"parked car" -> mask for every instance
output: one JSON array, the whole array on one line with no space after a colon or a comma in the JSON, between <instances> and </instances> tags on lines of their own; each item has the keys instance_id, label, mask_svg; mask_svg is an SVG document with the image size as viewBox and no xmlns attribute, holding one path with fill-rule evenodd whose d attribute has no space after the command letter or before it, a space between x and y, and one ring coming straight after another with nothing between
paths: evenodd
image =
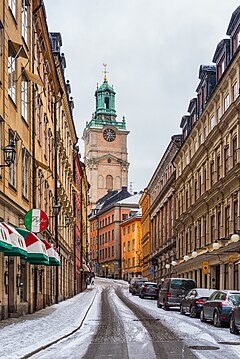
<instances>
[{"instance_id":1,"label":"parked car","mask_svg":"<svg viewBox=\"0 0 240 359\"><path fill-rule=\"evenodd\" d=\"M158 297L159 291L159 287L157 283L153 282L147 282L143 283L139 290L139 296L142 300L145 297L151 297L155 299L159 298Z\"/></svg>"},{"instance_id":2,"label":"parked car","mask_svg":"<svg viewBox=\"0 0 240 359\"><path fill-rule=\"evenodd\" d=\"M201 322L209 321L208 320L213 322L214 326L219 327L221 326L223 322L229 323L230 315L232 308L236 306L240 305L240 291L232 290L217 290L211 295L207 301L203 304L200 315Z\"/></svg>"},{"instance_id":3,"label":"parked car","mask_svg":"<svg viewBox=\"0 0 240 359\"><path fill-rule=\"evenodd\" d=\"M239 334L240 328L240 305L238 305L233 308L230 314L230 322L229 320L230 328L230 332L233 334Z\"/></svg>"},{"instance_id":4,"label":"parked car","mask_svg":"<svg viewBox=\"0 0 240 359\"><path fill-rule=\"evenodd\" d=\"M189 313L190 317L194 318L199 316L202 308L203 303L206 301L215 290L211 289L199 288L195 288L188 292L187 294L182 300L180 306L180 313L182 314Z\"/></svg>"},{"instance_id":5,"label":"parked car","mask_svg":"<svg viewBox=\"0 0 240 359\"><path fill-rule=\"evenodd\" d=\"M164 282L159 292L159 296L157 301L157 305L160 309L162 307L166 310L167 310L171 307L180 307L181 301L183 297L185 297L188 292L192 289L196 287L196 283L195 280L191 279L179 278L167 278Z\"/></svg>"},{"instance_id":6,"label":"parked car","mask_svg":"<svg viewBox=\"0 0 240 359\"><path fill-rule=\"evenodd\" d=\"M147 282L148 280L148 278L142 277L133 277L132 279L131 277L129 288L129 292L133 294L133 290L135 295L136 287L136 282L141 282L140 286L141 284L142 286L143 282ZM139 292L138 293L139 295Z\"/></svg>"}]
</instances>

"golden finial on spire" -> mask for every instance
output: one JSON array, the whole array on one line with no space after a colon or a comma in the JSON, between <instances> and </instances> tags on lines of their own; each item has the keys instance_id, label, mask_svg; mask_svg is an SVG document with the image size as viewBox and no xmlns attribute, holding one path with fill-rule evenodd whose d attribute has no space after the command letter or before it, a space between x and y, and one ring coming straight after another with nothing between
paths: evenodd
<instances>
[{"instance_id":1,"label":"golden finial on spire","mask_svg":"<svg viewBox=\"0 0 240 359\"><path fill-rule=\"evenodd\" d=\"M103 70L104 76L104 81L107 81L107 73L108 73L106 69L107 65L108 64L103 64L104 68L104 72Z\"/></svg>"}]
</instances>

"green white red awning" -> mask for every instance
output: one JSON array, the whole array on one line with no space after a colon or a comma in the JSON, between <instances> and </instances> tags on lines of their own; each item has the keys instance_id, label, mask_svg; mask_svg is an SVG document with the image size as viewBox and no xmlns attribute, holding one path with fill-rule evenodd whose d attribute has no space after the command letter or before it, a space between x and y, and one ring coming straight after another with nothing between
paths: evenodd
<instances>
[{"instance_id":1,"label":"green white red awning","mask_svg":"<svg viewBox=\"0 0 240 359\"><path fill-rule=\"evenodd\" d=\"M2 222L1 224L7 231L11 241L12 247L9 251L6 251L5 254L9 256L19 256L25 258L27 258L28 255L26 246L25 241L23 237L15 228L10 225L5 223L6 222Z\"/></svg>"},{"instance_id":2,"label":"green white red awning","mask_svg":"<svg viewBox=\"0 0 240 359\"><path fill-rule=\"evenodd\" d=\"M3 252L7 252L12 249L12 245L11 240L9 234L7 230L3 225L4 224L0 223L0 251Z\"/></svg>"},{"instance_id":3,"label":"green white red awning","mask_svg":"<svg viewBox=\"0 0 240 359\"><path fill-rule=\"evenodd\" d=\"M49 257L49 266L60 266L61 264L60 259L58 254L54 249L53 245L48 242L47 240L43 239L41 239L43 242L46 248L47 253Z\"/></svg>"},{"instance_id":4,"label":"green white red awning","mask_svg":"<svg viewBox=\"0 0 240 359\"><path fill-rule=\"evenodd\" d=\"M16 228L17 232L21 234L25 240L26 245L28 253L27 257L27 261L31 263L32 264L48 265L49 263L49 259L46 248L43 242L33 233L24 229L20 228Z\"/></svg>"}]
</instances>

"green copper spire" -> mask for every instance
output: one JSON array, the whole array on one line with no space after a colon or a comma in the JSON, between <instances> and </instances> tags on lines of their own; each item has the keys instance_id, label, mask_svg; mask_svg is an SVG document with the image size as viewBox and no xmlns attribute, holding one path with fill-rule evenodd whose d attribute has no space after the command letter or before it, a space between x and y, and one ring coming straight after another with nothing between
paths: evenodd
<instances>
[{"instance_id":1,"label":"green copper spire","mask_svg":"<svg viewBox=\"0 0 240 359\"><path fill-rule=\"evenodd\" d=\"M95 93L96 101L96 107L95 118L99 118L99 116L105 115L110 116L110 117L112 121L115 117L116 119L115 102L115 92L113 89L113 87L108 84L106 66L108 65L104 64L102 65L105 67L104 72L104 80L102 85L98 88L97 89Z\"/></svg>"},{"instance_id":2,"label":"green copper spire","mask_svg":"<svg viewBox=\"0 0 240 359\"><path fill-rule=\"evenodd\" d=\"M112 125L119 129L126 130L126 123L124 118L121 122L116 121L117 114L115 108L115 96L116 94L112 86L109 85L107 77L106 64L103 64L104 68L104 79L102 84L99 88L97 85L97 90L95 91L96 105L96 111L93 113L91 121L86 123L86 127L89 128L94 127L98 128L102 128L106 125Z\"/></svg>"}]
</instances>

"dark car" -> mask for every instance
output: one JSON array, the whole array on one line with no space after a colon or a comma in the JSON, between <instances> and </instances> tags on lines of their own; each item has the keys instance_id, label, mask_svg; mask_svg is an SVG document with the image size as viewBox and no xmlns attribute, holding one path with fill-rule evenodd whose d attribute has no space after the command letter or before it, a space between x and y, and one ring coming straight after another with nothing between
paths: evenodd
<instances>
[{"instance_id":1,"label":"dark car","mask_svg":"<svg viewBox=\"0 0 240 359\"><path fill-rule=\"evenodd\" d=\"M208 320L213 322L214 326L219 327L222 325L222 322L229 323L230 318L230 314L235 305L237 307L240 303L240 291L232 290L216 290L203 305L200 315L201 322L209 321Z\"/></svg>"},{"instance_id":2,"label":"dark car","mask_svg":"<svg viewBox=\"0 0 240 359\"><path fill-rule=\"evenodd\" d=\"M240 305L238 305L233 308L230 314L230 323L229 321L230 327L230 332L233 334L239 334L240 328Z\"/></svg>"},{"instance_id":3,"label":"dark car","mask_svg":"<svg viewBox=\"0 0 240 359\"><path fill-rule=\"evenodd\" d=\"M164 282L159 292L159 296L157 301L157 305L160 309L162 307L166 310L167 310L171 307L180 307L181 302L183 297L185 297L188 292L192 289L196 287L196 283L195 280L191 279L179 278L167 278Z\"/></svg>"},{"instance_id":4,"label":"dark car","mask_svg":"<svg viewBox=\"0 0 240 359\"><path fill-rule=\"evenodd\" d=\"M129 292L132 293L133 291L134 286L135 288L135 283L141 281L141 285L144 283L142 282L147 282L148 280L148 278L144 277L134 277L132 278L131 278L129 286Z\"/></svg>"},{"instance_id":5,"label":"dark car","mask_svg":"<svg viewBox=\"0 0 240 359\"><path fill-rule=\"evenodd\" d=\"M195 288L192 290L182 299L180 307L180 313L182 314L189 313L190 317L194 318L199 316L202 308L203 303L206 301L215 290L211 289L199 288Z\"/></svg>"},{"instance_id":6,"label":"dark car","mask_svg":"<svg viewBox=\"0 0 240 359\"><path fill-rule=\"evenodd\" d=\"M159 298L158 297L159 291L159 287L157 283L151 282L144 282L140 288L139 292L139 296L142 300L145 297L151 297L155 299Z\"/></svg>"}]
</instances>

